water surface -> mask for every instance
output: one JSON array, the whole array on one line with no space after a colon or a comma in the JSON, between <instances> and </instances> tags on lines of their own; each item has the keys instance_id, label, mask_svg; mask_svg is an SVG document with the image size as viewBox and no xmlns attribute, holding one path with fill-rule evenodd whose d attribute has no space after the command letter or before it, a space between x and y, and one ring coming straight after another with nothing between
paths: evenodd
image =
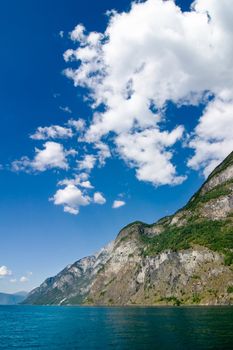
<instances>
[{"instance_id":1,"label":"water surface","mask_svg":"<svg viewBox=\"0 0 233 350\"><path fill-rule=\"evenodd\" d=\"M60 349L80 349L84 350L93 349L156 349L160 350L167 349L179 350L218 349L224 350L233 349L233 307L188 307L124 308L80 307L32 306L0 306L0 349L47 349L51 350Z\"/></svg>"}]
</instances>

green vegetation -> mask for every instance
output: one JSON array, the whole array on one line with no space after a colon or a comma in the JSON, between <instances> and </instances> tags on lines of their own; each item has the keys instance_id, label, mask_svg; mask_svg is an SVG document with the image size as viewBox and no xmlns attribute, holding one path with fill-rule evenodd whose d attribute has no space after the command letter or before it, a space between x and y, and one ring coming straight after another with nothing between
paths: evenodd
<instances>
[{"instance_id":1,"label":"green vegetation","mask_svg":"<svg viewBox=\"0 0 233 350\"><path fill-rule=\"evenodd\" d=\"M216 298L218 294L218 291L215 289L209 289L206 291L210 294L215 296Z\"/></svg>"},{"instance_id":2,"label":"green vegetation","mask_svg":"<svg viewBox=\"0 0 233 350\"><path fill-rule=\"evenodd\" d=\"M166 216L158 220L157 223L159 225L163 225L168 224L171 220L172 216L170 215L171 216Z\"/></svg>"},{"instance_id":3,"label":"green vegetation","mask_svg":"<svg viewBox=\"0 0 233 350\"><path fill-rule=\"evenodd\" d=\"M194 293L192 297L192 303L195 304L199 304L201 300L201 299L198 293Z\"/></svg>"},{"instance_id":4,"label":"green vegetation","mask_svg":"<svg viewBox=\"0 0 233 350\"><path fill-rule=\"evenodd\" d=\"M211 190L206 193L202 195L201 193L201 189L195 194L187 204L185 207L185 209L190 210L194 209L199 205L203 203L205 203L211 200L216 199L222 196L229 195L231 192L229 185L232 184L233 180L229 180L224 183L217 186Z\"/></svg>"},{"instance_id":5,"label":"green vegetation","mask_svg":"<svg viewBox=\"0 0 233 350\"><path fill-rule=\"evenodd\" d=\"M204 220L194 220L190 219L186 225L181 227L173 226L167 226L162 234L151 238L142 234L141 239L146 246L144 253L147 256L152 256L167 250L176 251L188 249L195 245L203 246L215 251L225 254L225 264L229 265L233 263L233 229L231 220L218 221Z\"/></svg>"},{"instance_id":6,"label":"green vegetation","mask_svg":"<svg viewBox=\"0 0 233 350\"><path fill-rule=\"evenodd\" d=\"M213 172L212 172L207 180L207 181L213 177L213 176L217 175L221 172L223 171L228 167L232 165L233 165L233 152L231 152L220 165L215 168Z\"/></svg>"},{"instance_id":7,"label":"green vegetation","mask_svg":"<svg viewBox=\"0 0 233 350\"><path fill-rule=\"evenodd\" d=\"M128 229L133 226L135 225L140 226L147 227L151 227L155 225L155 223L149 224L145 223L141 221L135 221L131 223L130 223L122 228L119 233L120 234L123 230ZM165 217L161 219L156 223L159 223L159 225L162 221L167 220L168 217Z\"/></svg>"},{"instance_id":8,"label":"green vegetation","mask_svg":"<svg viewBox=\"0 0 233 350\"><path fill-rule=\"evenodd\" d=\"M231 287L230 285L227 289L227 293L230 293L228 294L233 293L233 284Z\"/></svg>"},{"instance_id":9,"label":"green vegetation","mask_svg":"<svg viewBox=\"0 0 233 350\"><path fill-rule=\"evenodd\" d=\"M108 286L116 280L116 276L113 277L113 278L108 281L105 285L106 288ZM105 292L106 292L106 291L105 290Z\"/></svg>"},{"instance_id":10,"label":"green vegetation","mask_svg":"<svg viewBox=\"0 0 233 350\"><path fill-rule=\"evenodd\" d=\"M84 301L84 303L89 304L94 304L94 302L93 298L89 297L87 297Z\"/></svg>"},{"instance_id":11,"label":"green vegetation","mask_svg":"<svg viewBox=\"0 0 233 350\"><path fill-rule=\"evenodd\" d=\"M227 266L229 266L233 264L233 252L231 251L225 251L224 264Z\"/></svg>"},{"instance_id":12,"label":"green vegetation","mask_svg":"<svg viewBox=\"0 0 233 350\"><path fill-rule=\"evenodd\" d=\"M198 275L194 275L193 274L192 279L196 280L200 280L202 278Z\"/></svg>"},{"instance_id":13,"label":"green vegetation","mask_svg":"<svg viewBox=\"0 0 233 350\"><path fill-rule=\"evenodd\" d=\"M128 236L124 236L120 238L119 243L123 242L127 240L132 236L130 235L126 235Z\"/></svg>"},{"instance_id":14,"label":"green vegetation","mask_svg":"<svg viewBox=\"0 0 233 350\"><path fill-rule=\"evenodd\" d=\"M161 297L159 301L165 301L167 303L172 303L172 305L176 306L180 306L182 302L177 298L174 296L170 296L172 297Z\"/></svg>"},{"instance_id":15,"label":"green vegetation","mask_svg":"<svg viewBox=\"0 0 233 350\"><path fill-rule=\"evenodd\" d=\"M105 271L105 266L103 264L99 270L98 269L98 274L99 274Z\"/></svg>"},{"instance_id":16,"label":"green vegetation","mask_svg":"<svg viewBox=\"0 0 233 350\"><path fill-rule=\"evenodd\" d=\"M120 233L124 230L129 228L135 225L146 225L146 224L140 221L135 221L131 223L130 223L122 228L120 231Z\"/></svg>"}]
</instances>

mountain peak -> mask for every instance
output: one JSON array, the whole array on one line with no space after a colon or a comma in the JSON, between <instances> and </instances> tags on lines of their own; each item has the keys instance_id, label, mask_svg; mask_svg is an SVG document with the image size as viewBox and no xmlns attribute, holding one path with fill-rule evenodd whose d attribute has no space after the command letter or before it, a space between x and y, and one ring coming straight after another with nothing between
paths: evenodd
<instances>
[{"instance_id":1,"label":"mountain peak","mask_svg":"<svg viewBox=\"0 0 233 350\"><path fill-rule=\"evenodd\" d=\"M166 304L233 304L233 298L232 292L233 280L233 151L210 175L198 192L193 196L187 204L173 215L165 217L150 225L137 221L125 226L119 233L115 240L95 255L80 260L69 266L54 277L47 279L42 285L31 292L24 303L41 304L89 304L108 305L145 304L149 305Z\"/></svg>"}]
</instances>

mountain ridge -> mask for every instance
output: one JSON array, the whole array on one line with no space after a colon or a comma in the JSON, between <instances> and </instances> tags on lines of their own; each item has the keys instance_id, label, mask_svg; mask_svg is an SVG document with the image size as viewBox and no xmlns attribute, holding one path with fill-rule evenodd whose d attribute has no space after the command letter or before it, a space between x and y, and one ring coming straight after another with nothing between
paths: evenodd
<instances>
[{"instance_id":1,"label":"mountain ridge","mask_svg":"<svg viewBox=\"0 0 233 350\"><path fill-rule=\"evenodd\" d=\"M0 305L15 305L20 303L25 299L28 294L27 292L21 291L23 292L9 293L0 292Z\"/></svg>"},{"instance_id":2,"label":"mountain ridge","mask_svg":"<svg viewBox=\"0 0 233 350\"><path fill-rule=\"evenodd\" d=\"M172 215L162 218L155 223L149 224L138 221L129 224L121 229L115 240L95 255L81 259L67 267L54 277L48 279L39 287L30 292L24 303L35 304L57 304L61 305L74 304L109 305L143 305L218 304L233 304L233 172L233 151L220 165L215 168L200 188L190 199L185 206L177 211Z\"/></svg>"}]
</instances>

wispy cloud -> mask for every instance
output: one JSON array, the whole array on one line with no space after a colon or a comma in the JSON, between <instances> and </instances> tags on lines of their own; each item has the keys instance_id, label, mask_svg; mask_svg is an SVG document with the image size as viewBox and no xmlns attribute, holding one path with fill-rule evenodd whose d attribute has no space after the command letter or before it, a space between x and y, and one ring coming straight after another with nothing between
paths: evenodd
<instances>
[{"instance_id":1,"label":"wispy cloud","mask_svg":"<svg viewBox=\"0 0 233 350\"><path fill-rule=\"evenodd\" d=\"M62 39L64 36L64 31L62 30L60 32L59 30L59 35Z\"/></svg>"},{"instance_id":2,"label":"wispy cloud","mask_svg":"<svg viewBox=\"0 0 233 350\"><path fill-rule=\"evenodd\" d=\"M57 125L51 125L53 126L45 127L38 127L35 133L31 135L30 136L31 139L38 140L57 139L61 138L62 139L69 138L73 136L73 134L72 129L65 127Z\"/></svg>"},{"instance_id":3,"label":"wispy cloud","mask_svg":"<svg viewBox=\"0 0 233 350\"><path fill-rule=\"evenodd\" d=\"M114 200L113 205L112 203L112 208L115 209L116 209L125 205L126 204L125 201L121 200Z\"/></svg>"},{"instance_id":4,"label":"wispy cloud","mask_svg":"<svg viewBox=\"0 0 233 350\"><path fill-rule=\"evenodd\" d=\"M67 113L71 114L72 112L72 110L67 106L59 106L59 109L64 112Z\"/></svg>"}]
</instances>

